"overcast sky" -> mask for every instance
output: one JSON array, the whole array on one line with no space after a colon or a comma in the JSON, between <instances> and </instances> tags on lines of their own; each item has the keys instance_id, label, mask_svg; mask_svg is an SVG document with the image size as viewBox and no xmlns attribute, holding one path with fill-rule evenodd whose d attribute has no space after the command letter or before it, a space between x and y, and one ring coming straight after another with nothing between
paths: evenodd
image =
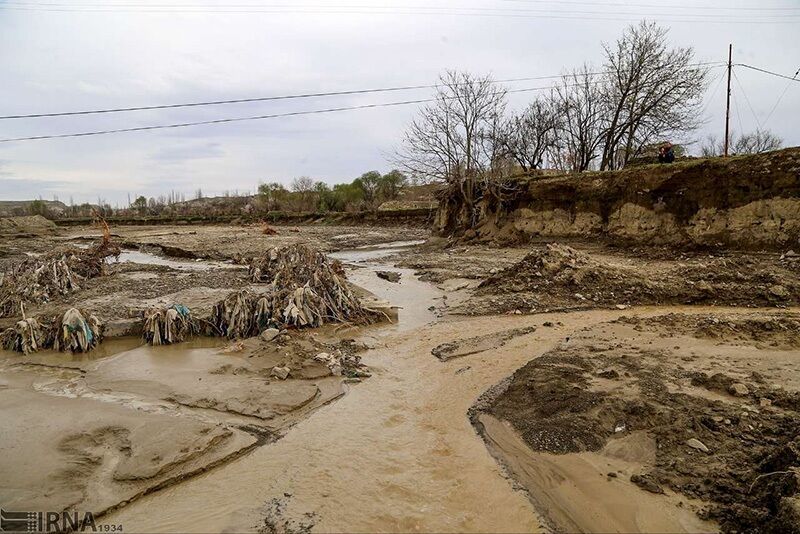
<instances>
[{"instance_id":1,"label":"overcast sky","mask_svg":"<svg viewBox=\"0 0 800 534\"><path fill-rule=\"evenodd\" d=\"M321 0L294 2L283 0L235 0L227 4L210 0L46 0L0 0L0 115L58 112L434 83L442 69L455 69L492 74L499 79L554 75L584 62L601 63L601 41L613 41L627 24L645 17L668 25L673 44L694 47L698 61L725 61L729 42L734 42L734 60L792 76L800 66L800 3L796 0L691 2L687 0L623 2L619 0L494 0L409 1ZM351 180L369 169L389 170L388 157L418 107L403 106L154 131L75 138L0 143L0 199L42 198L94 202L100 197L123 206L129 195L157 196L174 189L190 197L198 187L208 196L227 190L253 191L260 181L288 182L301 174L332 183ZM207 120L427 98L431 90L410 91L114 114L0 121L0 139ZM732 126L736 131L766 126L782 137L787 146L800 144L800 84L739 67L734 69ZM721 69L714 69L708 94L707 125L697 136L723 132L725 88ZM509 88L538 87L549 81L508 83ZM531 93L520 93L512 99L512 106L522 106ZM785 89L785 94L767 122L768 115Z\"/></svg>"}]
</instances>

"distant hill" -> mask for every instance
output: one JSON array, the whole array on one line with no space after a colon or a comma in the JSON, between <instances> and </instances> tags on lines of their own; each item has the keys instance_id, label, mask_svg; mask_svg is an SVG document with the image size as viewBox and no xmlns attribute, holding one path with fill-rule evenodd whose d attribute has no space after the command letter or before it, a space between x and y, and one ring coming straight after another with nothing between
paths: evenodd
<instances>
[{"instance_id":1,"label":"distant hill","mask_svg":"<svg viewBox=\"0 0 800 534\"><path fill-rule=\"evenodd\" d=\"M10 201L6 200L0 200L0 217L7 217L25 215L29 215L29 204L35 200ZM63 202L59 201L41 200L46 205L48 210L58 217L66 211L67 207Z\"/></svg>"}]
</instances>

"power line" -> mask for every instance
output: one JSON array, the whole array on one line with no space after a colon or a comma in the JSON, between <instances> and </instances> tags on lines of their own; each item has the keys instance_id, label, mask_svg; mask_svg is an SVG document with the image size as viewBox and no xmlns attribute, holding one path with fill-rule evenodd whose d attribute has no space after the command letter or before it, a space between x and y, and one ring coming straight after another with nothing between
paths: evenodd
<instances>
[{"instance_id":1,"label":"power line","mask_svg":"<svg viewBox=\"0 0 800 534\"><path fill-rule=\"evenodd\" d=\"M315 92L287 95L256 97L249 98L157 105L60 112L8 115L0 116L1 120L56 117L140 111L221 105L310 98L321 97L353 95L437 88L441 84L430 84L426 85L409 85L384 88L360 89L331 92ZM508 83L563 78L563 75L554 75L514 78L496 80L492 83ZM688 66L719 66L719 62L701 62ZM590 75L610 74L610 71L586 73Z\"/></svg>"},{"instance_id":2,"label":"power line","mask_svg":"<svg viewBox=\"0 0 800 534\"><path fill-rule=\"evenodd\" d=\"M557 3L571 5L608 6L640 7L645 8L695 9L700 10L709 10L718 11L722 10L739 11L756 11L760 12L767 11L791 11L800 10L800 7L751 7L737 6L733 7L727 6L704 6L690 5L647 4L633 4L625 2L596 2L561 0L503 0L501 1L527 4L530 3Z\"/></svg>"},{"instance_id":3,"label":"power line","mask_svg":"<svg viewBox=\"0 0 800 534\"><path fill-rule=\"evenodd\" d=\"M798 68L791 80L786 85L773 106L770 111L765 120L765 125L768 123L771 117L788 90L791 85L791 81L792 81L796 80L798 75L800 75L800 68Z\"/></svg>"},{"instance_id":4,"label":"power line","mask_svg":"<svg viewBox=\"0 0 800 534\"><path fill-rule=\"evenodd\" d=\"M407 9L403 8L378 9L368 6L356 8L308 8L304 9L295 7L278 9L274 8L256 9L205 8L189 9L171 8L167 9L137 8L116 9L112 7L92 8L50 7L33 7L3 4L0 9L33 12L102 13L118 13L207 14L211 13L248 14L262 13L269 14L344 14L367 15L436 15L451 16L496 17L520 19L555 19L605 21L621 21L628 22L638 20L643 17L653 21L688 23L741 24L793 24L800 21L786 18L795 15L783 15L776 18L760 18L744 17L740 19L731 19L736 15L712 15L681 13L675 14L671 13L657 14L638 12L588 11L579 10L555 11L551 9L533 10L499 10L492 12L464 11L478 8L449 8L452 10L421 11L419 7ZM709 17L701 19L673 18L682 16Z\"/></svg>"},{"instance_id":5,"label":"power line","mask_svg":"<svg viewBox=\"0 0 800 534\"><path fill-rule=\"evenodd\" d=\"M212 120L171 124L167 125L157 125L117 129L63 134L47 135L14 138L0 139L0 143L61 138L94 136L119 133L178 128L193 126L238 122L304 115L326 113L382 107L397 106L430 102L432 99L416 100L364 105L322 109L246 117L227 118Z\"/></svg>"},{"instance_id":6,"label":"power line","mask_svg":"<svg viewBox=\"0 0 800 534\"><path fill-rule=\"evenodd\" d=\"M161 125L155 125L95 131L80 132L0 139L0 143L38 140L103 135L121 133L180 128L186 127L248 121L305 115L348 111L434 102L434 98L427 99L409 100L405 101L342 107L264 115L228 118ZM510 90L504 91L504 93L517 93L553 89L555 86L544 86ZM581 86L581 82L567 85L568 87ZM589 83L598 84L603 80L597 80Z\"/></svg>"},{"instance_id":7,"label":"power line","mask_svg":"<svg viewBox=\"0 0 800 534\"><path fill-rule=\"evenodd\" d=\"M736 74L734 69L733 74L734 78L742 94L745 98L745 100L752 114L757 125L758 129L761 129L761 124L755 111L743 87Z\"/></svg>"},{"instance_id":8,"label":"power line","mask_svg":"<svg viewBox=\"0 0 800 534\"><path fill-rule=\"evenodd\" d=\"M155 9L159 8L198 9L208 8L215 9L278 9L299 8L388 10L399 9L437 11L453 10L493 12L540 12L544 9L518 8L500 8L465 6L395 5L378 6L366 4L325 4L303 3L280 4L270 3L223 4L205 3L153 3L129 2L112 4L85 2L74 3L52 2L21 2L11 1L3 3L8 6L62 8L138 8ZM596 2L553 0L502 0L509 3L513 2L525 4L547 4L559 6L618 7L662 8L709 11L755 11L759 12L772 11L782 12L789 11L800 11L800 7L745 7L645 4L635 4L615 2ZM552 11L551 7L546 11Z\"/></svg>"},{"instance_id":9,"label":"power line","mask_svg":"<svg viewBox=\"0 0 800 534\"><path fill-rule=\"evenodd\" d=\"M773 72L768 70L756 67L746 64L740 63L736 65L739 66L760 72L764 73L796 82L800 82L800 79L796 78L797 74L793 77L792 77L778 73Z\"/></svg>"},{"instance_id":10,"label":"power line","mask_svg":"<svg viewBox=\"0 0 800 534\"><path fill-rule=\"evenodd\" d=\"M163 129L170 129L186 127L258 120L296 116L338 112L387 107L393 107L405 105L427 103L434 102L433 98L410 100L405 101L362 105L292 112L254 116L216 119L212 120L179 123L164 125L156 125L106 130L35 136L15 138L0 139L0 143L75 137L82 137ZM519 89L504 91L508 93L517 93L549 89L551 86Z\"/></svg>"}]
</instances>

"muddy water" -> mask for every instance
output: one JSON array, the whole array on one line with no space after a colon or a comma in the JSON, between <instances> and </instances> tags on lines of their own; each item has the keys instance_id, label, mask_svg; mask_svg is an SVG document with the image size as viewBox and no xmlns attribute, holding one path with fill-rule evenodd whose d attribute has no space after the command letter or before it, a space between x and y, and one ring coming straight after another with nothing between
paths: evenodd
<instances>
[{"instance_id":1,"label":"muddy water","mask_svg":"<svg viewBox=\"0 0 800 534\"><path fill-rule=\"evenodd\" d=\"M177 260L168 258L151 253L135 250L124 250L114 262L130 262L135 263L166 266L172 268L180 270L205 270L223 268L241 268L243 267L223 262L204 260Z\"/></svg>"},{"instance_id":2,"label":"muddy water","mask_svg":"<svg viewBox=\"0 0 800 534\"><path fill-rule=\"evenodd\" d=\"M395 267L387 258L391 255L422 243L424 241L398 241L385 244L331 253L329 256L341 260L346 268L348 279L355 284L368 290L378 297L390 303L397 311L397 319L392 330L404 331L420 327L436 320L440 315L439 311L443 306L445 294L433 286L416 278L413 270ZM376 271L394 271L401 275L400 281L395 283L380 278L376 275Z\"/></svg>"}]
</instances>

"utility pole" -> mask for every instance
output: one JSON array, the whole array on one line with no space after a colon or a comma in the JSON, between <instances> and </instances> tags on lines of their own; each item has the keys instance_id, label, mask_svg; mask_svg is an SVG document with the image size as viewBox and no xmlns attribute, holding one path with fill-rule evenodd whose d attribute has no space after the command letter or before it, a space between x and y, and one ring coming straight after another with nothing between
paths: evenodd
<instances>
[{"instance_id":1,"label":"utility pole","mask_svg":"<svg viewBox=\"0 0 800 534\"><path fill-rule=\"evenodd\" d=\"M725 126L724 149L724 156L728 156L729 148L729 130L730 110L731 88L732 55L732 44L729 44L729 58L727 68L727 96L726 113Z\"/></svg>"}]
</instances>

